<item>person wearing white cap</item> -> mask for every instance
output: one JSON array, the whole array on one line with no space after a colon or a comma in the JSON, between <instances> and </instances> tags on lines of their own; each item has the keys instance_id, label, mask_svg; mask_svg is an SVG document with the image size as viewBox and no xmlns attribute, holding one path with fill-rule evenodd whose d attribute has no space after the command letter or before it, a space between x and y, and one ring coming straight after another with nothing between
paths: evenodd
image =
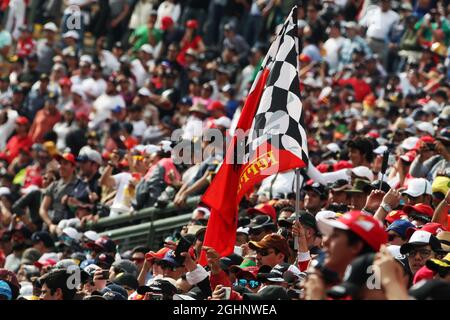
<instances>
[{"instance_id":1,"label":"person wearing white cap","mask_svg":"<svg viewBox=\"0 0 450 320\"><path fill-rule=\"evenodd\" d=\"M431 183L427 180L423 178L416 178L408 180L407 189L401 193L406 196L408 205L414 205L420 203L430 205L432 198L432 187Z\"/></svg>"},{"instance_id":2,"label":"person wearing white cap","mask_svg":"<svg viewBox=\"0 0 450 320\"><path fill-rule=\"evenodd\" d=\"M428 122L420 122L416 124L416 129L417 127L419 138L420 136L429 135L434 136L435 132L435 130L432 124Z\"/></svg>"},{"instance_id":3,"label":"person wearing white cap","mask_svg":"<svg viewBox=\"0 0 450 320\"><path fill-rule=\"evenodd\" d=\"M147 66L149 63L154 61L154 48L150 44L146 43L140 47L138 54L138 58L131 61L131 71L136 78L136 83L138 87L144 87L145 83L148 78Z\"/></svg>"},{"instance_id":4,"label":"person wearing white cap","mask_svg":"<svg viewBox=\"0 0 450 320\"><path fill-rule=\"evenodd\" d=\"M56 54L56 39L55 37L58 30L57 26L53 22L49 22L44 25L43 29L45 33L43 38L37 41L36 51L38 58L38 65L36 69L38 72L43 73L49 74L53 65L53 58Z\"/></svg>"}]
</instances>

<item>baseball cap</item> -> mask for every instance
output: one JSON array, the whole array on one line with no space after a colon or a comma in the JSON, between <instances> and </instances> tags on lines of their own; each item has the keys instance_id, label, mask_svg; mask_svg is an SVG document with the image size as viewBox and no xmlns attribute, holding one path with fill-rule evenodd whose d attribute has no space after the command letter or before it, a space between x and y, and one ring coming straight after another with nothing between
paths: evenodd
<instances>
[{"instance_id":1,"label":"baseball cap","mask_svg":"<svg viewBox=\"0 0 450 320\"><path fill-rule=\"evenodd\" d=\"M102 268L103 269L109 269L114 262L115 260L113 256L109 254L101 253L95 258L93 264L94 264Z\"/></svg>"},{"instance_id":2,"label":"baseball cap","mask_svg":"<svg viewBox=\"0 0 450 320\"><path fill-rule=\"evenodd\" d=\"M126 273L136 277L138 276L138 270L136 266L131 260L123 259L124 260L117 261L112 264L112 268L113 266L117 271Z\"/></svg>"},{"instance_id":3,"label":"baseball cap","mask_svg":"<svg viewBox=\"0 0 450 320\"><path fill-rule=\"evenodd\" d=\"M75 156L71 153L65 153L63 154L58 154L54 157L57 161L61 161L64 160L70 162L74 165L76 165Z\"/></svg>"},{"instance_id":4,"label":"baseball cap","mask_svg":"<svg viewBox=\"0 0 450 320\"><path fill-rule=\"evenodd\" d=\"M188 20L186 23L186 27L188 28L192 28L194 29L198 28L198 21L194 19L190 19L192 20Z\"/></svg>"},{"instance_id":5,"label":"baseball cap","mask_svg":"<svg viewBox=\"0 0 450 320\"><path fill-rule=\"evenodd\" d=\"M406 238L407 236L407 230L410 228L414 228L414 225L410 222L407 220L400 219L391 223L386 230L387 232L390 231L394 231L399 234L402 238Z\"/></svg>"},{"instance_id":6,"label":"baseball cap","mask_svg":"<svg viewBox=\"0 0 450 320\"><path fill-rule=\"evenodd\" d=\"M20 116L16 119L15 123L21 125L25 125L29 124L29 120L25 117L24 116Z\"/></svg>"},{"instance_id":7,"label":"baseball cap","mask_svg":"<svg viewBox=\"0 0 450 320\"><path fill-rule=\"evenodd\" d=\"M89 243L87 244L89 248L103 252L112 252L116 253L116 245L114 241L107 237L103 236L99 238L93 243Z\"/></svg>"},{"instance_id":8,"label":"baseball cap","mask_svg":"<svg viewBox=\"0 0 450 320\"><path fill-rule=\"evenodd\" d=\"M437 252L442 250L441 244L437 238L429 232L420 230L416 230L412 235L408 242L408 243L403 244L400 248L400 250L401 254L405 254L409 252L413 247L423 245L430 245L433 251Z\"/></svg>"},{"instance_id":9,"label":"baseball cap","mask_svg":"<svg viewBox=\"0 0 450 320\"><path fill-rule=\"evenodd\" d=\"M131 274L125 273L121 274L119 274L113 281L114 284L124 287L128 287L134 290L136 290L139 286L139 284L135 276Z\"/></svg>"},{"instance_id":10,"label":"baseball cap","mask_svg":"<svg viewBox=\"0 0 450 320\"><path fill-rule=\"evenodd\" d=\"M350 183L346 180L344 179L340 179L330 184L329 189L336 192L350 190L352 187Z\"/></svg>"},{"instance_id":11,"label":"baseball cap","mask_svg":"<svg viewBox=\"0 0 450 320\"><path fill-rule=\"evenodd\" d=\"M443 272L448 273L450 270L450 253L449 253L442 259L430 259L426 261L426 267L431 270L435 272L445 271Z\"/></svg>"},{"instance_id":12,"label":"baseball cap","mask_svg":"<svg viewBox=\"0 0 450 320\"><path fill-rule=\"evenodd\" d=\"M148 260L152 260L154 259L161 260L163 259L165 255L170 249L166 247L164 247L155 252L151 251L145 254L145 258Z\"/></svg>"},{"instance_id":13,"label":"baseball cap","mask_svg":"<svg viewBox=\"0 0 450 320\"><path fill-rule=\"evenodd\" d=\"M63 229L62 233L77 241L81 239L81 235L75 228L71 227L67 227Z\"/></svg>"},{"instance_id":14,"label":"baseball cap","mask_svg":"<svg viewBox=\"0 0 450 320\"><path fill-rule=\"evenodd\" d=\"M394 222L397 220L401 219L408 216L401 210L394 210L390 212L385 218L386 221L392 224Z\"/></svg>"},{"instance_id":15,"label":"baseball cap","mask_svg":"<svg viewBox=\"0 0 450 320\"><path fill-rule=\"evenodd\" d=\"M375 251L378 251L381 245L387 243L387 234L378 220L357 210L354 210L346 213L336 220L328 219L319 219L317 222L320 232L325 235L328 235L332 233L334 228L345 230L349 230L355 233Z\"/></svg>"},{"instance_id":16,"label":"baseball cap","mask_svg":"<svg viewBox=\"0 0 450 320\"><path fill-rule=\"evenodd\" d=\"M160 29L164 31L170 28L174 23L173 19L169 16L163 16L161 20L161 27Z\"/></svg>"},{"instance_id":17,"label":"baseball cap","mask_svg":"<svg viewBox=\"0 0 450 320\"><path fill-rule=\"evenodd\" d=\"M140 48L139 50L145 52L145 53L153 55L154 51L150 44L143 44Z\"/></svg>"},{"instance_id":18,"label":"baseball cap","mask_svg":"<svg viewBox=\"0 0 450 320\"><path fill-rule=\"evenodd\" d=\"M225 109L224 105L219 101L215 100L216 101L212 101L207 107L208 112L209 111L220 110L224 111Z\"/></svg>"},{"instance_id":19,"label":"baseball cap","mask_svg":"<svg viewBox=\"0 0 450 320\"><path fill-rule=\"evenodd\" d=\"M428 122L420 122L416 124L416 126L417 130L428 133L429 134L432 136L434 136L435 132L435 130L432 124Z\"/></svg>"},{"instance_id":20,"label":"baseball cap","mask_svg":"<svg viewBox=\"0 0 450 320\"><path fill-rule=\"evenodd\" d=\"M167 251L163 258L160 260L169 264L173 267L179 267L180 265L175 259L175 252L174 250L170 250L168 251Z\"/></svg>"},{"instance_id":21,"label":"baseball cap","mask_svg":"<svg viewBox=\"0 0 450 320\"><path fill-rule=\"evenodd\" d=\"M270 285L265 287L258 291L258 293L244 293L243 295L243 299L246 300L289 300L286 289L280 286L276 285Z\"/></svg>"},{"instance_id":22,"label":"baseball cap","mask_svg":"<svg viewBox=\"0 0 450 320\"><path fill-rule=\"evenodd\" d=\"M53 252L49 252L51 253L44 253L39 259L39 260L34 263L35 266L39 268L41 268L45 266L52 266L56 264L59 260L57 253Z\"/></svg>"},{"instance_id":23,"label":"baseball cap","mask_svg":"<svg viewBox=\"0 0 450 320\"><path fill-rule=\"evenodd\" d=\"M50 248L54 246L54 242L51 236L48 232L44 231L38 231L34 233L33 234L31 238L31 239L33 243L36 243L40 241L43 241L44 245L48 248Z\"/></svg>"},{"instance_id":24,"label":"baseball cap","mask_svg":"<svg viewBox=\"0 0 450 320\"><path fill-rule=\"evenodd\" d=\"M38 249L32 248L27 248L23 253L21 259L21 264L33 265L34 263L35 262L40 258L41 254Z\"/></svg>"},{"instance_id":25,"label":"baseball cap","mask_svg":"<svg viewBox=\"0 0 450 320\"><path fill-rule=\"evenodd\" d=\"M353 183L352 189L348 190L346 190L346 192L355 193L367 193L369 192L371 188L370 181L368 180L356 178Z\"/></svg>"},{"instance_id":26,"label":"baseball cap","mask_svg":"<svg viewBox=\"0 0 450 320\"><path fill-rule=\"evenodd\" d=\"M119 285L111 283L100 291L100 294L107 300L127 300L128 294L126 290L122 287Z\"/></svg>"},{"instance_id":27,"label":"baseball cap","mask_svg":"<svg viewBox=\"0 0 450 320\"><path fill-rule=\"evenodd\" d=\"M273 221L277 220L276 219L276 212L275 208L271 205L269 204L264 203L256 205L254 208L252 208L248 209L247 212L249 215L257 214L262 215L266 215L272 218Z\"/></svg>"},{"instance_id":28,"label":"baseball cap","mask_svg":"<svg viewBox=\"0 0 450 320\"><path fill-rule=\"evenodd\" d=\"M432 195L432 186L429 181L423 178L414 178L410 180L409 180L407 184L407 190L403 191L402 194L404 194L408 195L412 197L417 197L425 194Z\"/></svg>"},{"instance_id":29,"label":"baseball cap","mask_svg":"<svg viewBox=\"0 0 450 320\"><path fill-rule=\"evenodd\" d=\"M289 257L290 253L288 244L286 239L280 235L275 233L274 233L266 235L262 240L258 241L251 241L249 242L249 246L250 248L255 250L272 248L276 249L281 252L287 257Z\"/></svg>"},{"instance_id":30,"label":"baseball cap","mask_svg":"<svg viewBox=\"0 0 450 320\"><path fill-rule=\"evenodd\" d=\"M401 159L408 163L411 163L415 158L417 154L416 155L416 151L412 150L411 150L400 156Z\"/></svg>"},{"instance_id":31,"label":"baseball cap","mask_svg":"<svg viewBox=\"0 0 450 320\"><path fill-rule=\"evenodd\" d=\"M379 190L381 184L381 190L386 193L390 190L390 186L387 182L379 180L374 180L370 185L370 186L372 189L373 190Z\"/></svg>"},{"instance_id":32,"label":"baseball cap","mask_svg":"<svg viewBox=\"0 0 450 320\"><path fill-rule=\"evenodd\" d=\"M429 280L424 280L417 283L409 289L409 295L418 300L448 300L450 296L450 283L441 280L435 279Z\"/></svg>"},{"instance_id":33,"label":"baseball cap","mask_svg":"<svg viewBox=\"0 0 450 320\"><path fill-rule=\"evenodd\" d=\"M89 230L83 233L83 237L84 237L90 241L94 242L100 238L100 235L96 232L92 230Z\"/></svg>"},{"instance_id":34,"label":"baseball cap","mask_svg":"<svg viewBox=\"0 0 450 320\"><path fill-rule=\"evenodd\" d=\"M351 170L354 175L360 178L366 179L370 181L372 181L374 178L373 172L367 167L365 166L360 166L356 167L351 169Z\"/></svg>"},{"instance_id":35,"label":"baseball cap","mask_svg":"<svg viewBox=\"0 0 450 320\"><path fill-rule=\"evenodd\" d=\"M338 285L332 287L331 289L327 290L327 294L329 297L338 299L351 296L350 297L354 298L363 287L368 284L368 278L373 275L369 272L367 272L369 267L373 265L373 262L375 257L375 253L369 253L358 257L353 260L351 264L347 268L342 283Z\"/></svg>"},{"instance_id":36,"label":"baseball cap","mask_svg":"<svg viewBox=\"0 0 450 320\"><path fill-rule=\"evenodd\" d=\"M450 232L448 231L442 231L437 234L437 239L441 242L441 246L443 250L443 251L450 252Z\"/></svg>"},{"instance_id":37,"label":"baseball cap","mask_svg":"<svg viewBox=\"0 0 450 320\"><path fill-rule=\"evenodd\" d=\"M290 273L299 279L300 279L301 275L301 273L299 269L295 266L291 264L287 263L281 263L276 265L271 269L269 273L262 273L258 274L258 278L263 279L265 279L272 282L286 282L286 281L285 277L286 273Z\"/></svg>"},{"instance_id":38,"label":"baseball cap","mask_svg":"<svg viewBox=\"0 0 450 320\"><path fill-rule=\"evenodd\" d=\"M179 101L180 104L192 106L193 102L192 103L192 98L188 96L184 96L186 97L181 98L180 103Z\"/></svg>"},{"instance_id":39,"label":"baseball cap","mask_svg":"<svg viewBox=\"0 0 450 320\"><path fill-rule=\"evenodd\" d=\"M232 266L240 265L242 263L243 259L241 256L234 253L233 254L220 258L220 260L219 262L222 269L223 270L227 270Z\"/></svg>"},{"instance_id":40,"label":"baseball cap","mask_svg":"<svg viewBox=\"0 0 450 320\"><path fill-rule=\"evenodd\" d=\"M431 186L433 196L437 196L435 195L439 193L441 194L441 197L446 195L450 187L450 178L446 176L437 176L434 180Z\"/></svg>"},{"instance_id":41,"label":"baseball cap","mask_svg":"<svg viewBox=\"0 0 450 320\"><path fill-rule=\"evenodd\" d=\"M309 184L305 185L304 190L307 191L312 191L319 195L320 198L323 199L327 199L328 197L328 188L325 186L319 183L315 182L311 183L313 184Z\"/></svg>"},{"instance_id":42,"label":"baseball cap","mask_svg":"<svg viewBox=\"0 0 450 320\"><path fill-rule=\"evenodd\" d=\"M250 230L254 229L267 228L271 227L275 227L275 226L274 222L270 216L264 215L258 215L256 216L250 220L250 224L247 225L247 226Z\"/></svg>"},{"instance_id":43,"label":"baseball cap","mask_svg":"<svg viewBox=\"0 0 450 320\"><path fill-rule=\"evenodd\" d=\"M436 139L441 140L445 142L449 142L450 140L450 127L447 127L440 130L438 136L437 135Z\"/></svg>"},{"instance_id":44,"label":"baseball cap","mask_svg":"<svg viewBox=\"0 0 450 320\"><path fill-rule=\"evenodd\" d=\"M43 30L48 30L53 32L57 32L58 30L58 29L55 23L51 22L49 22L45 24L44 23Z\"/></svg>"},{"instance_id":45,"label":"baseball cap","mask_svg":"<svg viewBox=\"0 0 450 320\"><path fill-rule=\"evenodd\" d=\"M407 205L403 207L402 211L406 213L409 217L416 218L422 220L426 222L430 222L433 216L434 211L433 208L428 205L421 203L420 203L413 206Z\"/></svg>"},{"instance_id":46,"label":"baseball cap","mask_svg":"<svg viewBox=\"0 0 450 320\"><path fill-rule=\"evenodd\" d=\"M73 38L77 40L79 39L79 34L75 31L71 30L69 31L68 31L61 36L65 39L66 38Z\"/></svg>"},{"instance_id":47,"label":"baseball cap","mask_svg":"<svg viewBox=\"0 0 450 320\"><path fill-rule=\"evenodd\" d=\"M94 162L100 165L104 162L103 161L100 153L97 151L89 147L84 147L80 150L79 155L77 158L77 161L81 162L90 161Z\"/></svg>"},{"instance_id":48,"label":"baseball cap","mask_svg":"<svg viewBox=\"0 0 450 320\"><path fill-rule=\"evenodd\" d=\"M255 279L257 279L257 276L259 271L259 267L257 266L251 266L243 267L236 265L234 265L229 268L229 270L230 272L235 274L237 278L245 277L249 277Z\"/></svg>"},{"instance_id":49,"label":"baseball cap","mask_svg":"<svg viewBox=\"0 0 450 320\"><path fill-rule=\"evenodd\" d=\"M419 140L419 138L414 136L410 137L409 137L404 140L403 141L400 146L402 148L408 151L414 149L416 145Z\"/></svg>"},{"instance_id":50,"label":"baseball cap","mask_svg":"<svg viewBox=\"0 0 450 320\"><path fill-rule=\"evenodd\" d=\"M150 292L163 294L163 296L168 297L172 297L177 291L176 285L171 281L174 279L166 278L160 278L162 279L157 279L153 281L147 286L141 286L137 289L137 293L141 295L145 295L146 292Z\"/></svg>"}]
</instances>

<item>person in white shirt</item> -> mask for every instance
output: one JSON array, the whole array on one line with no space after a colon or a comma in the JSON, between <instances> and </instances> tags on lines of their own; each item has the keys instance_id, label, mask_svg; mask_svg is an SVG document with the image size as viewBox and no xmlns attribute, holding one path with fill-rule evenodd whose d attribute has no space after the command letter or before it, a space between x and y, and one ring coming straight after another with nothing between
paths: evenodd
<instances>
[{"instance_id":1,"label":"person in white shirt","mask_svg":"<svg viewBox=\"0 0 450 320\"><path fill-rule=\"evenodd\" d=\"M125 109L125 102L122 96L117 93L115 81L114 79L110 77L107 82L107 87L105 93L101 95L94 101L93 108L93 112L90 113L90 120L89 127L94 130L99 124L108 118L112 110L118 106Z\"/></svg>"},{"instance_id":2,"label":"person in white shirt","mask_svg":"<svg viewBox=\"0 0 450 320\"><path fill-rule=\"evenodd\" d=\"M397 13L390 9L390 0L381 0L381 4L368 11L361 21L360 24L367 27L366 36L368 45L371 49L373 53L377 54L384 59L387 50L387 44L389 41L390 32L399 21L400 17Z\"/></svg>"},{"instance_id":3,"label":"person in white shirt","mask_svg":"<svg viewBox=\"0 0 450 320\"><path fill-rule=\"evenodd\" d=\"M205 127L205 121L207 114L206 106L200 103L195 103L189 110L191 114L188 119L185 125L182 129L183 133L182 138L185 140L193 140L201 136Z\"/></svg>"},{"instance_id":4,"label":"person in white shirt","mask_svg":"<svg viewBox=\"0 0 450 320\"><path fill-rule=\"evenodd\" d=\"M5 149L7 141L12 133L14 132L15 128L15 122L18 116L18 115L17 111L10 109L4 109L0 111L0 150L1 150Z\"/></svg>"},{"instance_id":5,"label":"person in white shirt","mask_svg":"<svg viewBox=\"0 0 450 320\"><path fill-rule=\"evenodd\" d=\"M149 78L148 67L149 62L153 60L153 53L154 49L152 48L150 44L143 44L139 50L138 58L133 60L131 63L131 71L136 78L136 84L139 88L144 86L146 81Z\"/></svg>"},{"instance_id":6,"label":"person in white shirt","mask_svg":"<svg viewBox=\"0 0 450 320\"><path fill-rule=\"evenodd\" d=\"M330 73L333 73L338 70L339 62L339 53L341 48L345 41L345 38L341 36L340 27L340 23L334 23L330 25L329 30L327 30L327 34L331 37L324 43L323 48L325 49L326 53L325 59L328 64L330 69Z\"/></svg>"},{"instance_id":7,"label":"person in white shirt","mask_svg":"<svg viewBox=\"0 0 450 320\"><path fill-rule=\"evenodd\" d=\"M24 0L10 0L8 7L9 10L5 29L9 31L14 39L16 40L20 37L20 32L19 28L25 24L26 4Z\"/></svg>"}]
</instances>

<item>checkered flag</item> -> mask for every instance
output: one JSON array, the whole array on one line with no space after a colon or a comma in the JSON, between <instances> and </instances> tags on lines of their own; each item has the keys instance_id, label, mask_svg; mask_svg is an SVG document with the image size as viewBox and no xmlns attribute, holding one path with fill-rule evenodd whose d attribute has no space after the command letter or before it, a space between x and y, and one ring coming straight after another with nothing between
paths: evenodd
<instances>
[{"instance_id":1,"label":"checkered flag","mask_svg":"<svg viewBox=\"0 0 450 320\"><path fill-rule=\"evenodd\" d=\"M298 72L298 44L296 8L294 8L284 24L270 48L262 64L257 77L250 91L251 94L255 88L259 78L265 70L269 70L269 75L266 83L247 138L246 143L244 163L251 161L261 144L268 143L282 150L288 150L307 164L308 160L307 141L300 92L300 88Z\"/></svg>"}]
</instances>

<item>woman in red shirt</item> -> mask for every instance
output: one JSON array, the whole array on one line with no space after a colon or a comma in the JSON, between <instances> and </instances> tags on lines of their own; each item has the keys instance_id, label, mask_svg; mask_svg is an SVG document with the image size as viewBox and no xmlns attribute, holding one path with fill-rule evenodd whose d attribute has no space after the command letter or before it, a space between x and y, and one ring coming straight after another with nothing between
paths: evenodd
<instances>
[{"instance_id":1,"label":"woman in red shirt","mask_svg":"<svg viewBox=\"0 0 450 320\"><path fill-rule=\"evenodd\" d=\"M184 35L180 43L180 51L177 57L177 62L183 66L186 66L185 56L188 49L193 49L196 53L205 52L205 46L201 37L201 36L197 35L196 29L198 28L198 24L197 20L188 20L186 23L186 30Z\"/></svg>"}]
</instances>

